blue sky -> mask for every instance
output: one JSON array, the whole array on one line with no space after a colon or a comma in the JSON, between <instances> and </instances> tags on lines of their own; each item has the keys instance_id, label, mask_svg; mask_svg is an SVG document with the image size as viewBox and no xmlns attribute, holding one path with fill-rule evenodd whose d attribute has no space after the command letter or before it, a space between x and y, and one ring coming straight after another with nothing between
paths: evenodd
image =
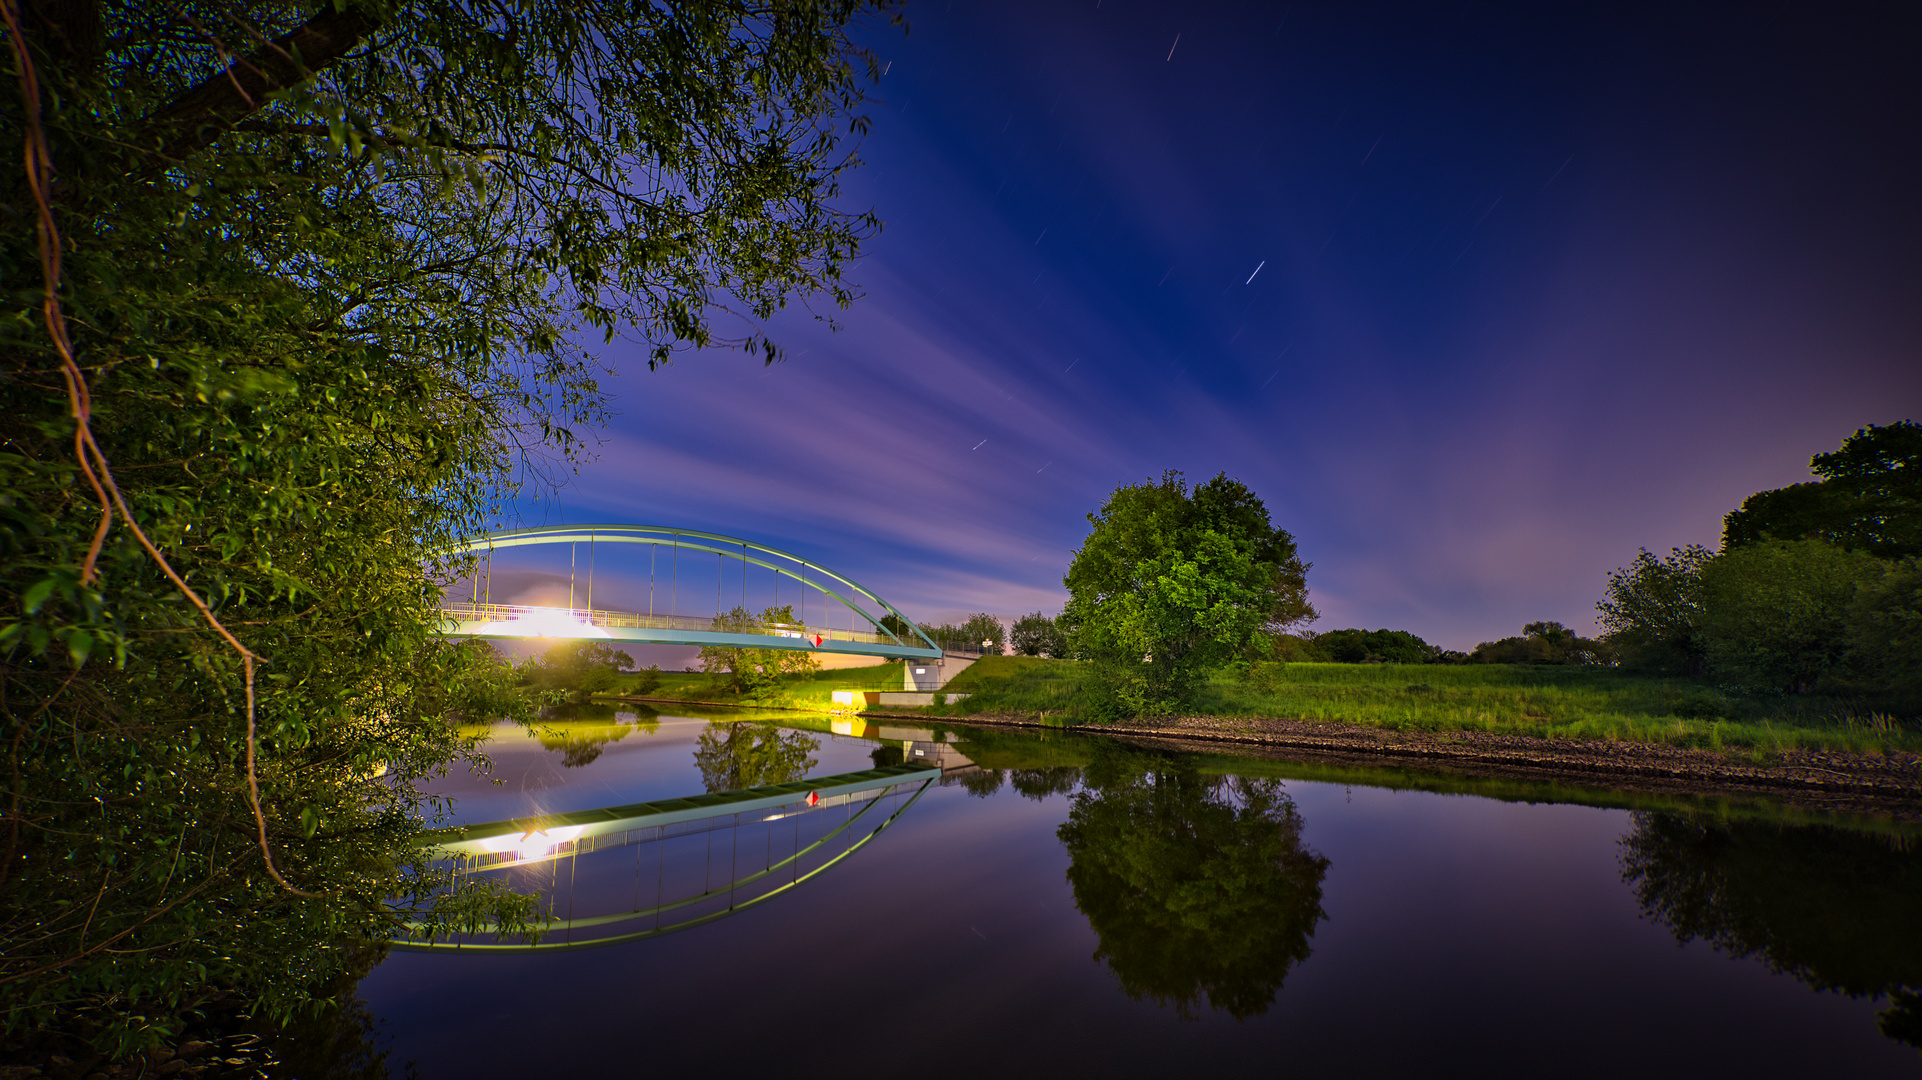
<instances>
[{"instance_id":1,"label":"blue sky","mask_svg":"<svg viewBox=\"0 0 1922 1080\"><path fill-rule=\"evenodd\" d=\"M800 311L774 325L789 358L769 368L738 352L692 353L651 374L638 347L605 348L616 412L597 457L556 493L519 502L520 524L608 521L677 525L752 538L819 559L923 619L1058 609L1062 575L1093 511L1113 488L1178 468L1197 482L1222 471L1250 485L1300 544L1321 629L1393 627L1460 650L1547 618L1588 630L1608 572L1648 548L1717 540L1721 517L1749 493L1807 478L1806 462L1862 425L1922 416L1922 32L1901 5L1363 4L992 3L937 0L909 5L910 32L863 30L887 66L843 206L876 211L886 225L850 274L864 294L832 333Z\"/></svg>"}]
</instances>

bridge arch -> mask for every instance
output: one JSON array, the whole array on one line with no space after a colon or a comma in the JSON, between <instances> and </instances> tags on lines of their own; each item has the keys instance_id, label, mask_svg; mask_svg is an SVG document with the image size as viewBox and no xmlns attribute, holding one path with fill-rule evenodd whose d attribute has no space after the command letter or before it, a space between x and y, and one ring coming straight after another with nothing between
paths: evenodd
<instances>
[{"instance_id":1,"label":"bridge arch","mask_svg":"<svg viewBox=\"0 0 1922 1080\"><path fill-rule=\"evenodd\" d=\"M938 659L943 650L894 606L848 577L800 555L745 539L695 530L627 524L605 523L510 530L479 536L445 551L446 556L478 554L485 569L476 571L472 601L443 600L444 633L449 636L503 639L550 638L593 638L637 644L720 646L826 652L913 659ZM749 566L772 571L776 587L784 577L799 585L803 611L795 623L745 627L722 616L721 573L716 574L716 616L710 617L656 610L655 568L658 560L651 558L647 612L596 608L593 598L596 557L601 545L642 546L673 551L669 608L678 605L681 554L715 554L718 566L731 558L740 564L744 608ZM575 607L577 574L570 577L569 602L565 606L492 603L491 562L496 551L544 545L571 545L575 552L569 563L577 570L579 548L586 546L585 607ZM807 590L821 594L824 611L820 624L807 624ZM828 602L838 603L849 616L850 627L831 626L825 612ZM909 629L900 634L889 622Z\"/></svg>"}]
</instances>

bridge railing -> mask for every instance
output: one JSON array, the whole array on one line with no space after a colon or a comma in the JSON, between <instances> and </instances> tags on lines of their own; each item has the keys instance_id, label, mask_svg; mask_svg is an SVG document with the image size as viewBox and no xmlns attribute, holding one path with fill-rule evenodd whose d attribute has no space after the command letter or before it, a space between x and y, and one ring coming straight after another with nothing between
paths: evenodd
<instances>
[{"instance_id":1,"label":"bridge railing","mask_svg":"<svg viewBox=\"0 0 1922 1080\"><path fill-rule=\"evenodd\" d=\"M596 627L725 632L811 640L816 635L827 641L845 641L872 644L898 644L894 637L876 632L792 624L743 627L729 621L725 626L716 625L719 620L708 617L530 605L519 605L470 602L444 602L440 610L445 618L459 622L506 623L537 619L545 623L563 620Z\"/></svg>"}]
</instances>

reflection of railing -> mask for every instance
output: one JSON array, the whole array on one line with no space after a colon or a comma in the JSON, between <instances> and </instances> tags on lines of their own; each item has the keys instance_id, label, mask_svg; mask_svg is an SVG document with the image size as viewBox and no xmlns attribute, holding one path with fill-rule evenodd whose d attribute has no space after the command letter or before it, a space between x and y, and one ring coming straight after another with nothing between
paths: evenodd
<instances>
[{"instance_id":1,"label":"reflection of railing","mask_svg":"<svg viewBox=\"0 0 1922 1080\"><path fill-rule=\"evenodd\" d=\"M440 610L445 619L465 623L537 623L544 629L559 623L572 623L594 627L730 633L808 639L818 636L825 641L845 641L888 645L902 643L892 635L841 628L814 627L801 624L773 624L765 626L741 626L731 621L705 617L544 606L479 603L444 602Z\"/></svg>"},{"instance_id":2,"label":"reflection of railing","mask_svg":"<svg viewBox=\"0 0 1922 1080\"><path fill-rule=\"evenodd\" d=\"M810 879L853 854L896 820L941 773L921 765L900 765L755 788L430 832L437 856L457 859L457 875L504 872L517 878L509 884L538 893L550 917L536 922L545 939L533 945L510 942L491 924L456 940L396 940L398 948L416 950L563 951L632 941L712 921L763 902ZM631 907L602 914L574 914L616 894ZM632 872L601 853L632 848L636 854ZM657 890L652 904L643 906L645 871L652 871ZM755 853L764 855L760 869L751 866ZM716 855L726 856L726 868L715 867ZM725 850L715 836L728 833Z\"/></svg>"}]
</instances>

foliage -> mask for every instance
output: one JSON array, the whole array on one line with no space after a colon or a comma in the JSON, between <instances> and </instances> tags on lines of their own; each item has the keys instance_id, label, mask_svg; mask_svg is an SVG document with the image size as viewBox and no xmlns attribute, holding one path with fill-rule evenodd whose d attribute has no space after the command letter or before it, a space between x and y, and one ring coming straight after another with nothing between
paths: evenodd
<instances>
[{"instance_id":1,"label":"foliage","mask_svg":"<svg viewBox=\"0 0 1922 1080\"><path fill-rule=\"evenodd\" d=\"M588 702L594 695L607 693L617 684L619 674L634 664L632 656L602 641L582 639L557 641L538 657L531 658L521 667L521 676L530 687L550 700L560 699L578 704Z\"/></svg>"},{"instance_id":2,"label":"foliage","mask_svg":"<svg viewBox=\"0 0 1922 1080\"><path fill-rule=\"evenodd\" d=\"M1608 574L1607 596L1597 606L1607 642L1614 648L1625 669L1658 673L1701 674L1705 666L1698 631L1701 615L1701 573L1714 554L1699 545L1671 549L1670 555L1662 559L1643 549L1629 567Z\"/></svg>"},{"instance_id":3,"label":"foliage","mask_svg":"<svg viewBox=\"0 0 1922 1080\"><path fill-rule=\"evenodd\" d=\"M711 793L737 790L803 779L818 762L813 755L819 747L819 740L802 732L784 730L778 726L766 723L714 721L710 723L698 738L695 756L705 790Z\"/></svg>"},{"instance_id":4,"label":"foliage","mask_svg":"<svg viewBox=\"0 0 1922 1080\"><path fill-rule=\"evenodd\" d=\"M1479 644L1471 655L1472 661L1480 663L1561 664L1608 665L1614 662L1614 650L1609 643L1582 638L1557 622L1536 622L1525 625L1523 635Z\"/></svg>"},{"instance_id":5,"label":"foliage","mask_svg":"<svg viewBox=\"0 0 1922 1080\"><path fill-rule=\"evenodd\" d=\"M808 676L819 669L819 661L812 653L799 650L711 645L702 647L699 654L702 668L730 693L758 700L769 696L779 688L785 676ZM774 634L797 624L791 605L766 608L757 618L738 606L716 618L714 624L715 631L742 634Z\"/></svg>"},{"instance_id":6,"label":"foliage","mask_svg":"<svg viewBox=\"0 0 1922 1080\"><path fill-rule=\"evenodd\" d=\"M1262 656L1258 648L1256 656L1256 664L1284 664L1294 662L1331 662L1330 658L1318 643L1321 635L1311 632L1304 631L1293 633L1280 633L1272 635L1267 642L1267 656Z\"/></svg>"},{"instance_id":7,"label":"foliage","mask_svg":"<svg viewBox=\"0 0 1922 1080\"><path fill-rule=\"evenodd\" d=\"M1051 796L1068 794L1074 791L1082 778L1082 769L1072 766L1046 766L1040 767L1011 769L1009 773L1009 785L1013 791L1025 798L1040 802Z\"/></svg>"},{"instance_id":8,"label":"foliage","mask_svg":"<svg viewBox=\"0 0 1922 1080\"><path fill-rule=\"evenodd\" d=\"M889 613L883 616L878 624L882 630L892 634L902 642L915 642L914 626L901 616Z\"/></svg>"},{"instance_id":9,"label":"foliage","mask_svg":"<svg viewBox=\"0 0 1922 1080\"><path fill-rule=\"evenodd\" d=\"M1054 619L1038 611L1016 620L1012 626L1011 641L1014 654L1026 656L1040 656L1058 659L1065 658L1067 654L1066 637Z\"/></svg>"},{"instance_id":10,"label":"foliage","mask_svg":"<svg viewBox=\"0 0 1922 1080\"><path fill-rule=\"evenodd\" d=\"M1071 646L1095 664L1098 706L1106 715L1153 715L1185 706L1206 672L1246 653L1266 634L1312 618L1305 582L1306 565L1297 556L1293 537L1271 525L1264 504L1243 485L1221 474L1190 492L1180 473L1170 470L1160 481L1120 487L1089 519L1092 529L1063 578L1071 596L1060 621L1072 627Z\"/></svg>"},{"instance_id":11,"label":"foliage","mask_svg":"<svg viewBox=\"0 0 1922 1080\"><path fill-rule=\"evenodd\" d=\"M1886 566L1878 579L1861 587L1850 609L1850 673L1862 686L1871 687L1912 709L1922 702L1922 559L1911 558Z\"/></svg>"},{"instance_id":12,"label":"foliage","mask_svg":"<svg viewBox=\"0 0 1922 1080\"><path fill-rule=\"evenodd\" d=\"M983 640L992 642L987 651L1001 652L1008 633L1005 626L997 617L987 613L976 613L969 616L960 624L920 624L919 629L939 646L958 651L983 652Z\"/></svg>"},{"instance_id":13,"label":"foliage","mask_svg":"<svg viewBox=\"0 0 1922 1080\"><path fill-rule=\"evenodd\" d=\"M438 582L461 572L436 554L480 530L511 483L578 445L577 430L602 415L587 334L640 336L658 363L679 343L713 343L717 311L769 315L790 296L821 289L845 303L840 272L874 222L830 207L843 166L839 124L860 98L847 20L882 3L824 0L764 10L730 5L463 5L440 1L82 3L26 27L54 169L61 301L89 393L91 428L135 520L244 647L259 655L257 776L267 849L299 894L270 881L255 839L242 666L123 526L110 531L89 576L100 497L76 469L74 411L40 310L43 269L20 176L0 177L13 227L0 232L0 519L0 701L10 798L0 892L0 976L10 1033L101 1004L124 1020L99 1036L118 1050L168 1037L177 1014L217 986L241 990L264 1021L325 1004L313 996L340 968L338 943L388 934L395 904L456 920L513 900L457 893L409 855L427 804L415 783L476 752L458 724L529 713L511 672L485 649L438 639ZM0 119L12 147L30 120L18 95L3 95ZM766 337L750 332L743 343L772 358Z\"/></svg>"},{"instance_id":14,"label":"foliage","mask_svg":"<svg viewBox=\"0 0 1922 1080\"><path fill-rule=\"evenodd\" d=\"M1878 836L1825 827L1784 828L1771 823L1722 821L1681 813L1637 813L1633 832L1623 840L1623 879L1632 886L1646 916L1669 927L1680 944L1700 939L1732 957L1754 957L1818 990L1833 990L1857 998L1886 996L1892 1004L1880 1017L1883 1033L1922 1049L1922 925L1914 916L1922 907L1922 854Z\"/></svg>"},{"instance_id":15,"label":"foliage","mask_svg":"<svg viewBox=\"0 0 1922 1080\"><path fill-rule=\"evenodd\" d=\"M1314 930L1323 918L1320 887L1330 862L1302 844L1302 820L1278 780L1203 777L1177 759L1106 751L1098 754L1083 776L1087 788L1073 796L1069 818L1056 832L1071 858L1067 874L1076 903L1100 939L1094 957L1107 964L1131 999L1148 998L1190 1019L1201 1002L1243 1020L1265 1013L1292 967L1307 959Z\"/></svg>"},{"instance_id":16,"label":"foliage","mask_svg":"<svg viewBox=\"0 0 1922 1080\"><path fill-rule=\"evenodd\" d=\"M995 654L1004 653L1007 640L1007 627L999 618L987 613L973 613L960 626L961 640L970 644L972 648ZM992 643L984 646L983 641Z\"/></svg>"},{"instance_id":17,"label":"foliage","mask_svg":"<svg viewBox=\"0 0 1922 1080\"><path fill-rule=\"evenodd\" d=\"M1787 541L1759 541L1723 554L1707 564L1701 575L1702 611L1700 638L1709 667L1718 677L1734 683L1789 692L1808 692L1824 679L1842 672L1851 647L1851 612L1860 590L1878 581L1885 565L1874 557L1810 539Z\"/></svg>"},{"instance_id":18,"label":"foliage","mask_svg":"<svg viewBox=\"0 0 1922 1080\"><path fill-rule=\"evenodd\" d=\"M617 680L614 685L626 693L635 696L644 696L658 690L663 682L663 674L659 666L655 664L639 670L633 679L623 681Z\"/></svg>"},{"instance_id":19,"label":"foliage","mask_svg":"<svg viewBox=\"0 0 1922 1080\"><path fill-rule=\"evenodd\" d=\"M1767 540L1813 539L1887 558L1922 555L1922 424L1905 420L1882 428L1871 424L1845 440L1837 451L1813 456L1810 469L1824 479L1752 495L1725 519L1724 549L1729 551Z\"/></svg>"},{"instance_id":20,"label":"foliage","mask_svg":"<svg viewBox=\"0 0 1922 1080\"><path fill-rule=\"evenodd\" d=\"M1624 668L1709 674L1729 686L1783 693L1844 692L1885 711L1913 712L1922 701L1922 678L1915 674L1922 651L1922 588L1917 588L1916 552L1922 551L1922 425L1905 421L1885 427L1865 426L1832 453L1815 455L1810 466L1823 480L1754 495L1726 519L1724 550L1716 556L1699 547L1674 550L1666 561L1643 551L1631 568L1610 574L1608 597L1598 607Z\"/></svg>"},{"instance_id":21,"label":"foliage","mask_svg":"<svg viewBox=\"0 0 1922 1080\"><path fill-rule=\"evenodd\" d=\"M1407 631L1344 629L1313 634L1304 641L1308 655L1317 660L1340 663L1401 663L1412 664L1438 662L1444 651Z\"/></svg>"}]
</instances>

